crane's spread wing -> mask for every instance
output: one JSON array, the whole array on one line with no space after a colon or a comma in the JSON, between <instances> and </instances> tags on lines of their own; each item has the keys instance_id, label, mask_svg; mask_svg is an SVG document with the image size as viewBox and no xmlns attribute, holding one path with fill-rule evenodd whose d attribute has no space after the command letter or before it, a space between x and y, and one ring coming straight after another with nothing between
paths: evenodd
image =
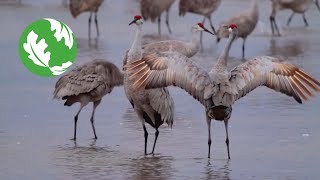
<instances>
[{"instance_id":1,"label":"crane's spread wing","mask_svg":"<svg viewBox=\"0 0 320 180\"><path fill-rule=\"evenodd\" d=\"M57 82L55 86L54 98L62 98L67 96L78 95L82 93L90 93L94 95L96 93L103 94L110 93L113 86L117 86L123 84L123 75L115 65L109 62L105 61L94 60L90 62L83 65L77 67L68 73L62 76ZM95 92L94 90L98 91L100 92Z\"/></svg>"},{"instance_id":2,"label":"crane's spread wing","mask_svg":"<svg viewBox=\"0 0 320 180\"><path fill-rule=\"evenodd\" d=\"M297 102L302 103L301 99L306 100L313 96L313 94L310 89L312 89L316 91L320 91L320 83L309 75L304 72L297 67L291 64L283 63L278 63L279 59L273 57L265 56L261 56L248 61L234 68L231 72L231 76L228 83L221 85L219 97L222 103L226 105L232 104L237 100L244 96L256 88L263 85L274 90L285 94L294 98Z\"/></svg>"},{"instance_id":3,"label":"crane's spread wing","mask_svg":"<svg viewBox=\"0 0 320 180\"><path fill-rule=\"evenodd\" d=\"M192 60L181 54L174 52L161 52L155 53L145 56L141 59L127 64L126 69L130 79L135 81L132 87L137 89L144 88L150 89L151 88L158 88L170 86L177 86L183 89L204 105L204 100L210 98L214 91L210 78L207 72L202 68L195 64Z\"/></svg>"}]
</instances>

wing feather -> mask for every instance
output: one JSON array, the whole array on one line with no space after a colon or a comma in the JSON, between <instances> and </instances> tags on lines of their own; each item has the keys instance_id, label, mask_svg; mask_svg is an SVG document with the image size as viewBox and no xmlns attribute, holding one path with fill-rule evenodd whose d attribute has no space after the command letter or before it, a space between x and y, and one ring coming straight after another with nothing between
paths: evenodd
<instances>
[{"instance_id":1,"label":"wing feather","mask_svg":"<svg viewBox=\"0 0 320 180\"><path fill-rule=\"evenodd\" d=\"M297 102L302 103L302 100L308 100L315 95L312 90L316 91L320 91L320 83L312 77L295 66L291 64L283 63L279 63L279 59L273 57L265 56L260 56L246 62L234 68L231 72L231 76L225 88L221 89L223 96L218 97L222 104L226 105L230 105L256 88L260 86L265 86L278 92L285 94L294 98Z\"/></svg>"},{"instance_id":2,"label":"wing feather","mask_svg":"<svg viewBox=\"0 0 320 180\"><path fill-rule=\"evenodd\" d=\"M190 59L183 55L176 52L158 52L160 53L155 53L144 56L142 59L128 63L125 69L129 75L130 79L134 80L133 88L137 89L144 88L148 89L153 88L158 88L170 86L177 86L183 89L187 92L192 96L203 104L205 100L211 97L214 91L214 89L208 73L202 68L197 65Z\"/></svg>"}]
</instances>

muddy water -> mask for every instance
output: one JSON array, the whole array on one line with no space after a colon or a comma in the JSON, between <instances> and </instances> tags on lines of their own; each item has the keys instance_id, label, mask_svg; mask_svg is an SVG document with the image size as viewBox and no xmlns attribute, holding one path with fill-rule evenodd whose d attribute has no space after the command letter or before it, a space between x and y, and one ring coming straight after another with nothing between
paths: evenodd
<instances>
[{"instance_id":1,"label":"muddy water","mask_svg":"<svg viewBox=\"0 0 320 180\"><path fill-rule=\"evenodd\" d=\"M49 17L61 20L68 24L75 33L79 46L78 56L76 64L82 64L96 58L104 58L121 67L123 54L130 46L133 38L134 28L127 26L133 15L138 14L138 3L134 0L106 1L100 9L99 18L101 37L89 43L87 36L87 22L88 14L82 14L76 19L72 19L68 10L62 6L62 1L22 0L20 7L10 0L0 2L1 31L0 40L1 57L0 74L1 87L0 92L0 116L0 179L133 179L317 179L319 175L320 158L319 154L320 146L319 96L301 106L288 97L274 92L266 88L259 88L235 104L230 124L231 160L227 161L224 126L221 122L213 122L213 141L212 158L207 160L207 131L203 107L181 89L169 88L176 105L176 116L174 126L172 130L164 126L161 128L155 156L143 156L144 137L140 123L125 96L122 88L116 88L111 95L106 96L96 112L96 126L99 139L94 141L89 119L92 106L87 106L79 116L77 144L69 140L73 132L73 117L79 106L68 108L64 107L62 102L52 100L53 85L58 78L43 78L35 76L22 66L17 51L17 46L20 34L27 24L39 18ZM284 25L290 13L286 11L279 13L278 20L283 36L278 38L271 38L268 19L270 11L270 1L261 1L259 25L253 35L248 38L246 56L270 55L287 57L288 61L297 65L320 80L319 60L320 44L320 27L319 14L314 6L307 13L310 27L304 28L301 16L296 16L289 28ZM178 16L177 2L171 12L172 35L168 35L166 28L162 28L163 36L158 38L156 25L148 22L144 24L144 41L148 42L163 39L175 39L190 40L190 25L203 20L198 16L190 14L183 18ZM205 34L204 49L193 59L209 70L223 48L225 41L217 45L214 38ZM248 7L249 1L225 0L214 16L215 26L226 17ZM241 39L234 44L230 53L230 67L240 64L241 46ZM154 130L149 127L149 152L154 138Z\"/></svg>"}]
</instances>

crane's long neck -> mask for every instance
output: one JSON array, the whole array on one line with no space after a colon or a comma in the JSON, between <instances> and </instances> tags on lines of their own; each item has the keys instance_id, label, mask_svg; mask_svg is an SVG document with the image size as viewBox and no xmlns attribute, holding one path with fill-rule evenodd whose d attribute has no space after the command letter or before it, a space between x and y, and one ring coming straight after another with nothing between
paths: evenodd
<instances>
[{"instance_id":1,"label":"crane's long neck","mask_svg":"<svg viewBox=\"0 0 320 180\"><path fill-rule=\"evenodd\" d=\"M137 28L135 38L133 43L128 53L128 62L136 60L141 58L142 54L142 44L141 31L142 27L141 26L137 26Z\"/></svg>"},{"instance_id":2,"label":"crane's long neck","mask_svg":"<svg viewBox=\"0 0 320 180\"><path fill-rule=\"evenodd\" d=\"M190 48L191 46L190 50L191 52L189 53L194 54L195 54L199 51L200 45L199 35L197 31L193 29L191 30L192 36L192 38L190 44Z\"/></svg>"},{"instance_id":3,"label":"crane's long neck","mask_svg":"<svg viewBox=\"0 0 320 180\"><path fill-rule=\"evenodd\" d=\"M258 5L256 1L257 0L252 0L251 7L251 15L252 17L256 17L257 20L258 18L259 15L257 14L259 14L258 9Z\"/></svg>"},{"instance_id":4,"label":"crane's long neck","mask_svg":"<svg viewBox=\"0 0 320 180\"><path fill-rule=\"evenodd\" d=\"M227 61L230 49L232 44L236 37L236 34L234 33L230 33L230 35L226 46L225 47L225 48L219 58L216 64L224 67L227 67Z\"/></svg>"}]
</instances>

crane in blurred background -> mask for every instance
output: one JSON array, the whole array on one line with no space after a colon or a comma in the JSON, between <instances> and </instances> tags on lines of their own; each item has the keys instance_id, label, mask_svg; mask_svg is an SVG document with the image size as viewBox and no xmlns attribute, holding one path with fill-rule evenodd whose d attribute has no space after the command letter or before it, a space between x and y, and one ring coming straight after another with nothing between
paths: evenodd
<instances>
[{"instance_id":1,"label":"crane in blurred background","mask_svg":"<svg viewBox=\"0 0 320 180\"><path fill-rule=\"evenodd\" d=\"M270 22L271 26L272 34L275 35L275 29L276 31L278 36L280 36L280 32L275 18L278 11L285 10L287 9L292 10L292 14L290 16L287 21L287 25L289 25L292 19L296 12L297 13L302 14L302 17L306 27L307 26L309 25L305 16L305 13L309 8L312 3L316 3L315 4L320 13L320 8L318 0L271 0L272 2L272 11L270 17Z\"/></svg>"},{"instance_id":2,"label":"crane in blurred background","mask_svg":"<svg viewBox=\"0 0 320 180\"><path fill-rule=\"evenodd\" d=\"M158 32L160 36L161 34L161 16L164 11L166 11L166 23L168 30L171 35L172 32L169 23L169 12L170 8L174 2L176 0L140 0L140 6L141 14L144 20L148 20L149 19L153 22L155 22L157 18L158 22Z\"/></svg>"},{"instance_id":3,"label":"crane in blurred background","mask_svg":"<svg viewBox=\"0 0 320 180\"><path fill-rule=\"evenodd\" d=\"M70 11L73 17L75 18L79 15L84 12L90 12L90 15L88 21L88 36L90 40L91 38L91 21L92 15L94 12L95 19L94 19L96 27L97 36L99 37L100 33L99 32L98 22L97 15L99 8L103 2L105 0L70 0L69 5Z\"/></svg>"},{"instance_id":4,"label":"crane in blurred background","mask_svg":"<svg viewBox=\"0 0 320 180\"><path fill-rule=\"evenodd\" d=\"M216 38L217 36L217 42L219 42L221 38L228 38L229 36L229 32L227 28L224 27L229 25L227 24L236 24L238 28L238 33L237 37L239 37L243 39L242 50L242 59L246 58L245 57L245 46L246 38L252 33L256 26L258 22L259 18L259 11L258 6L256 0L252 0L252 3L250 8L234 16L220 24L219 28L217 31Z\"/></svg>"},{"instance_id":5,"label":"crane in blurred background","mask_svg":"<svg viewBox=\"0 0 320 180\"><path fill-rule=\"evenodd\" d=\"M194 13L199 15L204 16L202 23L203 24L205 24L205 20L208 19L213 32L214 33L216 33L215 29L212 23L211 16L213 12L217 10L221 3L221 0L180 0L179 5L179 14L180 16L184 16L187 12ZM202 38L203 34L201 32L200 37L200 42L202 45Z\"/></svg>"},{"instance_id":6,"label":"crane in blurred background","mask_svg":"<svg viewBox=\"0 0 320 180\"><path fill-rule=\"evenodd\" d=\"M76 140L76 136L78 116L83 108L89 103L93 101L93 109L92 114L90 119L92 127L94 134L94 138L97 139L94 123L94 117L95 111L97 107L100 103L103 97L107 94L111 93L114 87L123 85L123 73L112 63L107 61L101 60L94 60L80 66L76 68L59 78L59 79L56 83L54 93L54 98L59 99L66 100L64 104L66 106L71 106L75 103L80 102L80 108L74 118L74 135L73 140Z\"/></svg>"},{"instance_id":7,"label":"crane in blurred background","mask_svg":"<svg viewBox=\"0 0 320 180\"><path fill-rule=\"evenodd\" d=\"M208 156L210 159L211 139L211 120L224 121L226 134L226 142L229 160L230 158L228 124L232 111L232 105L238 100L260 86L264 86L292 97L299 103L314 96L310 89L320 92L320 83L312 77L295 66L287 63L280 63L280 59L268 56L262 56L256 57L240 65L229 71L227 67L228 56L230 48L238 33L237 26L231 23L228 28L230 34L227 45L209 73L203 68L199 66L195 62L183 55L176 52L158 52L129 63L126 67L126 71L129 75L129 79L134 80L133 89L146 89L161 88L169 86L176 86L182 88L197 100L205 107L208 130Z\"/></svg>"}]
</instances>

